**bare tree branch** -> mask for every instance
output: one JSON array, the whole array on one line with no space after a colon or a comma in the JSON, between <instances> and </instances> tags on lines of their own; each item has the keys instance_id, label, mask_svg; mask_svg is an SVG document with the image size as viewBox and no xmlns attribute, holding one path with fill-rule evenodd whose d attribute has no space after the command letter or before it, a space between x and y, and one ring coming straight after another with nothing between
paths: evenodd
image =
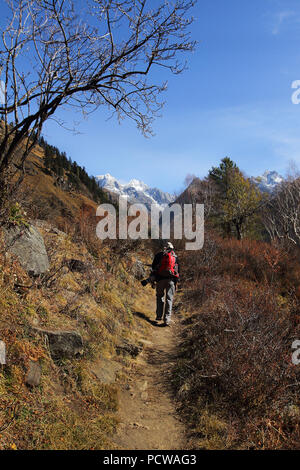
<instances>
[{"instance_id":1,"label":"bare tree branch","mask_svg":"<svg viewBox=\"0 0 300 470\"><path fill-rule=\"evenodd\" d=\"M295 179L290 178L279 185L277 189L268 202L263 211L263 219L264 225L271 239L285 239L290 241L295 245L300 245L300 178L296 177Z\"/></svg>"},{"instance_id":2,"label":"bare tree branch","mask_svg":"<svg viewBox=\"0 0 300 470\"><path fill-rule=\"evenodd\" d=\"M0 78L4 85L4 103L0 105L0 114L4 122L3 133L0 138L0 178L12 162L18 149L22 151L21 164L23 165L30 151L40 135L45 121L63 105L79 107L85 115L105 105L120 121L126 117L133 119L144 135L151 135L151 124L163 105L160 96L166 87L165 83L152 83L151 70L158 67L165 68L176 74L184 70L185 64L178 61L178 53L192 51L196 43L190 39L189 27L193 19L187 16L195 2L191 0L155 1L156 7L151 0L87 0L84 12L81 3L70 0L7 0L10 13L10 19L0 41ZM23 146L24 139L29 142Z\"/></svg>"}]
</instances>

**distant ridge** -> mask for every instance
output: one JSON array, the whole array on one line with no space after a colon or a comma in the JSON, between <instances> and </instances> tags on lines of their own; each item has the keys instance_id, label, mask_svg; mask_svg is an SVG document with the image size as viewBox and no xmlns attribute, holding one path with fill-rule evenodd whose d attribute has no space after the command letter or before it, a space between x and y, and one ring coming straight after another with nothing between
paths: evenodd
<instances>
[{"instance_id":1,"label":"distant ridge","mask_svg":"<svg viewBox=\"0 0 300 470\"><path fill-rule=\"evenodd\" d=\"M261 191L270 193L273 192L276 187L284 181L284 178L275 171L271 171L267 170L261 176L253 177L250 178L253 183L256 184Z\"/></svg>"},{"instance_id":2,"label":"distant ridge","mask_svg":"<svg viewBox=\"0 0 300 470\"><path fill-rule=\"evenodd\" d=\"M137 179L133 179L128 183L122 183L114 177L108 173L107 174L95 176L96 180L101 188L118 195L128 196L128 201L132 203L144 203L149 210L151 205L152 204L156 204L162 209L175 200L175 197L157 188L152 188L143 182Z\"/></svg>"}]
</instances>

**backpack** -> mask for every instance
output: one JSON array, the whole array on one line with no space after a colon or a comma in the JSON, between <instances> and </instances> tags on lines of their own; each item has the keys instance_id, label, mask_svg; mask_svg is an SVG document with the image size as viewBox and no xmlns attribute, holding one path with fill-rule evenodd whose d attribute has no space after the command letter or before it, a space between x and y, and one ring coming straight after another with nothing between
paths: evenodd
<instances>
[{"instance_id":1,"label":"backpack","mask_svg":"<svg viewBox=\"0 0 300 470\"><path fill-rule=\"evenodd\" d=\"M164 252L161 261L160 265L157 271L157 274L163 277L174 277L178 278L179 277L177 261L174 251L169 251L171 252Z\"/></svg>"}]
</instances>

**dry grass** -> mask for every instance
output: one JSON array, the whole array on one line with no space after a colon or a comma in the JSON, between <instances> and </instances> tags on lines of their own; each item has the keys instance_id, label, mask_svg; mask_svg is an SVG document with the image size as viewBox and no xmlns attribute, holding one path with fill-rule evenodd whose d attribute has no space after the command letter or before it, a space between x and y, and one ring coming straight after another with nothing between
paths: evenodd
<instances>
[{"instance_id":1,"label":"dry grass","mask_svg":"<svg viewBox=\"0 0 300 470\"><path fill-rule=\"evenodd\" d=\"M208 449L299 449L300 437L300 413L298 389L300 369L291 362L291 343L300 336L299 302L295 293L299 264L294 253L263 243L247 241L240 243L236 241L223 241L210 237L203 251L196 255L187 253L183 258L183 292L177 300L182 316L182 343L174 375L174 387L182 404L182 409L191 429L191 446Z\"/></svg>"},{"instance_id":2,"label":"dry grass","mask_svg":"<svg viewBox=\"0 0 300 470\"><path fill-rule=\"evenodd\" d=\"M111 358L126 366L126 359L116 355L115 346L125 337L134 339L134 330L140 328L138 319L132 314L138 294L147 295L142 289L137 290L137 280L125 269L134 262L137 253L127 249L126 261L112 252L109 244L103 244L96 260L79 234L51 233L50 225L44 224L40 230L44 237L51 264L49 274L33 282L10 255L0 258L0 338L6 342L8 364L0 372L0 449L103 449L111 448L110 436L116 431L117 390L115 385L104 385L92 372L90 367L102 357ZM75 330L82 335L84 342L84 354L80 359L53 361L42 338L32 333L31 325L52 329ZM24 380L30 360L39 361L42 368L41 385L33 389L27 387ZM71 272L66 261L73 258L82 260L88 268L83 272ZM32 287L22 292L16 290L15 282ZM106 267L113 266L113 270Z\"/></svg>"}]
</instances>

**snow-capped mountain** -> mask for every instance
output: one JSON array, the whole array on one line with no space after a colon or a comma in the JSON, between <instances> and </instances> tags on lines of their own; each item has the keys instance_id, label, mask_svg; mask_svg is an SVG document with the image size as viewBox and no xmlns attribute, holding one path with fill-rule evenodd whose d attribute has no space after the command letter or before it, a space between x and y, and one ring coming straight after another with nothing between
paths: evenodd
<instances>
[{"instance_id":1,"label":"snow-capped mountain","mask_svg":"<svg viewBox=\"0 0 300 470\"><path fill-rule=\"evenodd\" d=\"M151 188L143 182L134 178L128 183L123 184L114 177L108 173L108 174L96 176L96 179L100 187L106 190L114 193L118 195L128 196L128 202L133 203L144 203L149 210L151 205L152 204L157 204L162 209L175 200L173 196L156 188Z\"/></svg>"},{"instance_id":2,"label":"snow-capped mountain","mask_svg":"<svg viewBox=\"0 0 300 470\"><path fill-rule=\"evenodd\" d=\"M251 177L251 181L256 184L261 191L270 193L275 189L277 185L283 182L284 178L281 176L275 171L270 171L266 170L263 174L263 175L255 177Z\"/></svg>"}]
</instances>

